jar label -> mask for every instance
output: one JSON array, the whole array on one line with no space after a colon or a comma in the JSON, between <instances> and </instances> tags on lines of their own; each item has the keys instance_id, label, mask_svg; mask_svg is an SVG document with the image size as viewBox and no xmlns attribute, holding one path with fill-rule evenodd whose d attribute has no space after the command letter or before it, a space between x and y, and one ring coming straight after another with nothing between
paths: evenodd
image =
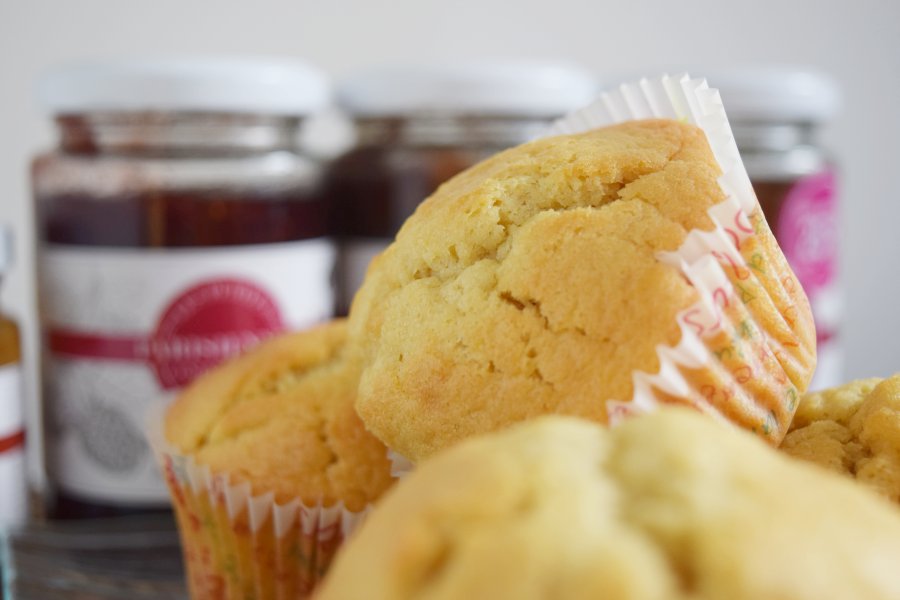
<instances>
[{"instance_id":1,"label":"jar label","mask_svg":"<svg viewBox=\"0 0 900 600\"><path fill-rule=\"evenodd\" d=\"M21 393L21 378L19 366L14 363L0 367L0 530L4 524L25 522L27 514L27 503L24 448L25 436L23 413L23 401Z\"/></svg>"},{"instance_id":2,"label":"jar label","mask_svg":"<svg viewBox=\"0 0 900 600\"><path fill-rule=\"evenodd\" d=\"M838 218L835 191L835 178L832 171L824 171L798 180L788 192L781 208L778 225L779 241L786 256L807 294L812 296L820 289L830 284L835 277L838 260Z\"/></svg>"},{"instance_id":3,"label":"jar label","mask_svg":"<svg viewBox=\"0 0 900 600\"><path fill-rule=\"evenodd\" d=\"M48 244L40 256L42 315L47 348L46 403L48 430L45 435L52 480L63 491L89 501L121 505L166 504L168 496L144 434L145 416L151 408L167 401L201 372L283 330L304 328L331 317L334 299L330 282L335 250L330 242L322 239L278 244L218 248L164 249L101 249Z\"/></svg>"}]
</instances>

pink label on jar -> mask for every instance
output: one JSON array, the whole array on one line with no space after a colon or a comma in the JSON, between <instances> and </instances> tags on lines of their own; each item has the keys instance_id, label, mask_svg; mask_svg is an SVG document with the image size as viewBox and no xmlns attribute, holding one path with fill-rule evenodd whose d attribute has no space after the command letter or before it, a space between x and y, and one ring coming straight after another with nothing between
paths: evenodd
<instances>
[{"instance_id":1,"label":"pink label on jar","mask_svg":"<svg viewBox=\"0 0 900 600\"><path fill-rule=\"evenodd\" d=\"M833 172L825 171L800 179L788 192L781 209L777 226L779 241L785 255L808 295L813 297L818 290L828 285L835 277L838 260L838 240L837 205L835 192L836 184Z\"/></svg>"},{"instance_id":2,"label":"pink label on jar","mask_svg":"<svg viewBox=\"0 0 900 600\"><path fill-rule=\"evenodd\" d=\"M277 303L266 290L250 282L236 279L220 279L196 285L176 298L165 311L150 342L150 358L162 386L167 389L183 387L204 371L285 329Z\"/></svg>"}]
</instances>

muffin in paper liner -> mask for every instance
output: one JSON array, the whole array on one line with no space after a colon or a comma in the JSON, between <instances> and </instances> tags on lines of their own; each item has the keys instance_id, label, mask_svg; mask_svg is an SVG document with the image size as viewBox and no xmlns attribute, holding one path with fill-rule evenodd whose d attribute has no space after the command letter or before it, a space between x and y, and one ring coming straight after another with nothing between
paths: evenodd
<instances>
[{"instance_id":1,"label":"muffin in paper liner","mask_svg":"<svg viewBox=\"0 0 900 600\"><path fill-rule=\"evenodd\" d=\"M708 209L712 229L690 229L677 251L656 253L657 260L678 270L700 297L676 316L681 338L673 345L660 344L655 348L660 368L655 372L632 371L632 397L605 400L605 420L614 425L628 415L651 411L665 403L688 405L717 419L753 431L775 446L786 433L802 392L807 388L815 367L815 332L808 300L767 225L738 152L719 94L702 80L685 76L642 80L603 94L597 102L554 123L546 137L584 132L597 128L646 119L671 119L694 125L703 131L721 174L716 180L725 199ZM410 471L414 462L394 451L389 451L395 476Z\"/></svg>"},{"instance_id":2,"label":"muffin in paper liner","mask_svg":"<svg viewBox=\"0 0 900 600\"><path fill-rule=\"evenodd\" d=\"M307 596L326 571L334 553L392 481L384 445L368 433L353 408L359 371L355 362L346 359L346 324L339 320L304 331L281 334L201 375L167 407L158 407L148 417L147 432L171 496L180 531L192 598L294 598Z\"/></svg>"},{"instance_id":3,"label":"muffin in paper liner","mask_svg":"<svg viewBox=\"0 0 900 600\"><path fill-rule=\"evenodd\" d=\"M181 538L189 590L192 598L297 598L307 596L323 576L341 544L359 525L371 509L371 504L357 512L348 510L341 502L329 506L306 504L299 497L283 503L276 502L274 492L258 493L246 482L235 482L228 473L215 473L207 466L198 465L192 457L181 454L165 442L162 432L162 417L151 417L150 438L171 496Z\"/></svg>"},{"instance_id":4,"label":"muffin in paper liner","mask_svg":"<svg viewBox=\"0 0 900 600\"><path fill-rule=\"evenodd\" d=\"M807 298L769 229L742 162L717 89L709 88L705 80L683 76L627 83L601 97L595 104L555 122L550 135L575 133L624 121L653 118L679 119L702 128L722 173L717 182L727 198L707 211L715 226L712 231L692 230L677 251L658 254L658 260L679 269L700 295L700 300L677 315L682 337L677 345L657 347L660 369L655 374L638 371L633 374L634 392L629 401L609 400L607 410L611 424L625 415L652 410L662 403L682 403L755 432L775 446L785 435L801 394L806 389L815 367L815 334Z\"/></svg>"}]
</instances>

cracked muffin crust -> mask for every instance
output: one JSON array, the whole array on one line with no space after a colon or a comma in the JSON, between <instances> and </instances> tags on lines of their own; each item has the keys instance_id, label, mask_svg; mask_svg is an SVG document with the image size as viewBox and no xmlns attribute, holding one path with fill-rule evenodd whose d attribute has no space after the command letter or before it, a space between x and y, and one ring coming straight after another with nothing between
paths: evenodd
<instances>
[{"instance_id":1,"label":"cracked muffin crust","mask_svg":"<svg viewBox=\"0 0 900 600\"><path fill-rule=\"evenodd\" d=\"M900 503L900 373L884 380L876 378L855 381L842 386L805 395L801 401L790 430L780 448L791 456L817 464L825 468L854 478L893 502Z\"/></svg>"},{"instance_id":2,"label":"cracked muffin crust","mask_svg":"<svg viewBox=\"0 0 900 600\"><path fill-rule=\"evenodd\" d=\"M672 120L636 121L574 135L539 140L499 154L451 179L417 209L388 249L374 260L350 313L351 337L358 343L364 367L356 407L366 426L391 448L414 462L463 438L548 413L563 413L607 423L606 400L628 401L633 393L633 371L658 372L658 345L674 346L682 338L676 315L699 299L696 291L678 269L658 261L657 253L677 250L690 230L714 227L707 210L725 197L717 181L720 172L701 129ZM814 367L814 331L806 297L788 309L783 301L787 293L761 289L773 298L762 321L785 341L770 355L757 359L766 386L772 370L792 392L805 390ZM728 365L716 373L686 373L695 385L697 402L726 417L745 408L738 393L744 375L732 376ZM763 219L758 218L756 239L776 286L796 283ZM786 399L784 414L777 414L777 443L795 406ZM723 356L737 355L723 338Z\"/></svg>"},{"instance_id":3,"label":"cracked muffin crust","mask_svg":"<svg viewBox=\"0 0 900 600\"><path fill-rule=\"evenodd\" d=\"M665 408L608 430L578 418L546 417L491 435L470 439L427 460L389 492L354 537L341 549L317 599L421 600L499 598L571 600L595 598L673 599L871 599L900 597L896 567L900 562L900 514L889 504L852 483L779 454L754 437L682 408Z\"/></svg>"},{"instance_id":4,"label":"cracked muffin crust","mask_svg":"<svg viewBox=\"0 0 900 600\"><path fill-rule=\"evenodd\" d=\"M214 473L230 473L236 480L249 482L256 493L272 491L280 504L299 496L309 506L321 502L327 506L342 501L350 511L359 511L379 497L392 481L384 445L366 431L353 406L359 374L357 365L344 357L346 322L337 321L311 330L279 336L201 376L177 398L166 414L165 438L182 453L193 456L198 464L209 466Z\"/></svg>"}]
</instances>

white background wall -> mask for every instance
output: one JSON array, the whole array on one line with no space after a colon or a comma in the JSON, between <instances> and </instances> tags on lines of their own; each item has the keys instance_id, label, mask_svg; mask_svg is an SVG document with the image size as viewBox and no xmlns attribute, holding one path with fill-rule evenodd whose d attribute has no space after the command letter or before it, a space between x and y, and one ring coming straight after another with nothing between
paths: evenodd
<instances>
[{"instance_id":1,"label":"white background wall","mask_svg":"<svg viewBox=\"0 0 900 600\"><path fill-rule=\"evenodd\" d=\"M108 0L0 2L0 222L10 222L18 234L16 271L3 282L2 302L33 330L31 207L27 178L29 155L52 144L51 125L32 100L35 77L47 67L78 59L129 56L193 54L279 54L306 57L337 76L358 67L384 62L421 63L490 56L578 60L599 74L689 70L702 75L703 68L779 64L810 65L831 73L844 88L844 112L824 136L843 168L843 262L847 296L846 328L847 376L886 375L900 370L900 266L898 141L900 137L900 3L896 0L747 0L740 2L693 0L669 1L495 0L427 2L423 0L362 1L256 0L250 2L159 0L138 3Z\"/></svg>"}]
</instances>

